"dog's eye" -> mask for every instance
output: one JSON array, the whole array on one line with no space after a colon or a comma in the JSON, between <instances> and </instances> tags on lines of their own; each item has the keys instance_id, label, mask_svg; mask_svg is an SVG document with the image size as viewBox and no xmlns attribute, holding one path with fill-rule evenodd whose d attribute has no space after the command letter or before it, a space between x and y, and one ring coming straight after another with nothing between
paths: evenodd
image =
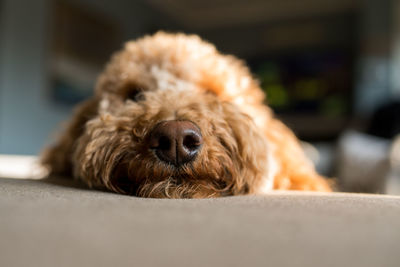
<instances>
[{"instance_id":1,"label":"dog's eye","mask_svg":"<svg viewBox=\"0 0 400 267\"><path fill-rule=\"evenodd\" d=\"M145 99L143 92L144 90L142 87L134 85L129 85L125 87L123 91L125 96L125 99L127 99L137 102Z\"/></svg>"},{"instance_id":2,"label":"dog's eye","mask_svg":"<svg viewBox=\"0 0 400 267\"><path fill-rule=\"evenodd\" d=\"M143 100L144 100L144 96L142 92L142 90L138 89L132 89L134 90L130 90L127 95L126 98L136 102Z\"/></svg>"}]
</instances>

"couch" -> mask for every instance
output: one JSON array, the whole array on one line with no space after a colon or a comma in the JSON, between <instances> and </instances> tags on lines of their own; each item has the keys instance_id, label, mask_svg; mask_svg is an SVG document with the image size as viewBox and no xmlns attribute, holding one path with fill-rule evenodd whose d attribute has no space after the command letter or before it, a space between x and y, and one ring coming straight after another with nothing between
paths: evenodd
<instances>
[{"instance_id":1,"label":"couch","mask_svg":"<svg viewBox=\"0 0 400 267\"><path fill-rule=\"evenodd\" d=\"M400 196L344 193L275 192L262 196L239 196L214 199L191 200L145 199L89 189L72 180L54 177L40 180L0 178L0 266L194 266L391 266L400 267Z\"/></svg>"}]
</instances>

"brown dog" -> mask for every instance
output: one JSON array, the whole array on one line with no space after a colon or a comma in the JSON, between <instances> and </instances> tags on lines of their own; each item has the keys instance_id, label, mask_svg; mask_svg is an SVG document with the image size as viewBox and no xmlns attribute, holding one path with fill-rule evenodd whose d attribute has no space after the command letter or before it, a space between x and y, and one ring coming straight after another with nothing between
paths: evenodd
<instances>
[{"instance_id":1,"label":"brown dog","mask_svg":"<svg viewBox=\"0 0 400 267\"><path fill-rule=\"evenodd\" d=\"M94 96L79 106L64 133L56 144L44 152L43 161L52 174L72 175L85 181L89 186L106 188L112 191L146 197L192 198L265 193L273 189L331 191L330 187L324 178L319 176L304 155L296 138L284 124L274 118L270 109L264 105L264 94L244 63L234 57L218 53L214 46L193 35L159 33L126 44L125 49L115 54L98 80Z\"/></svg>"}]
</instances>

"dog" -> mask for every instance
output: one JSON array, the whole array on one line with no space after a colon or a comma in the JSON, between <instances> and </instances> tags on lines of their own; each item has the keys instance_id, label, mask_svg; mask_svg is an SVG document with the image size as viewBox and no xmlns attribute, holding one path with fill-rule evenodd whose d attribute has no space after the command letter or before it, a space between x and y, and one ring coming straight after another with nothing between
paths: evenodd
<instances>
[{"instance_id":1,"label":"dog","mask_svg":"<svg viewBox=\"0 0 400 267\"><path fill-rule=\"evenodd\" d=\"M275 118L272 111L265 103L265 95L245 64L233 56L220 54L214 46L195 35L175 34L159 32L127 43L122 51L115 53L96 83L94 96L78 106L62 135L54 145L45 150L42 161L52 175L67 175L83 180L88 186L141 197L164 198L203 198L250 194L264 194L274 190L305 190L330 192L332 188L325 178L318 175L310 161L306 158L296 137L282 122Z\"/></svg>"}]
</instances>

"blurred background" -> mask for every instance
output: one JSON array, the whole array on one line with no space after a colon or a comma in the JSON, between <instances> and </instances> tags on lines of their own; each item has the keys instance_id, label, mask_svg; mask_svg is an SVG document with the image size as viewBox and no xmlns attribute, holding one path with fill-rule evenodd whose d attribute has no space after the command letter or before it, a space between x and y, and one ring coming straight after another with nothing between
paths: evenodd
<instances>
[{"instance_id":1,"label":"blurred background","mask_svg":"<svg viewBox=\"0 0 400 267\"><path fill-rule=\"evenodd\" d=\"M37 155L45 144L51 143L56 129L70 114L75 104L90 96L96 78L112 52L119 49L125 41L161 30L195 33L215 44L220 51L238 56L246 61L268 95L268 103L282 120L288 124L303 141L307 153L322 174L337 177L341 190L349 191L400 194L400 140L397 136L400 132L400 1L393 0L179 0L0 0L0 155Z\"/></svg>"}]
</instances>

